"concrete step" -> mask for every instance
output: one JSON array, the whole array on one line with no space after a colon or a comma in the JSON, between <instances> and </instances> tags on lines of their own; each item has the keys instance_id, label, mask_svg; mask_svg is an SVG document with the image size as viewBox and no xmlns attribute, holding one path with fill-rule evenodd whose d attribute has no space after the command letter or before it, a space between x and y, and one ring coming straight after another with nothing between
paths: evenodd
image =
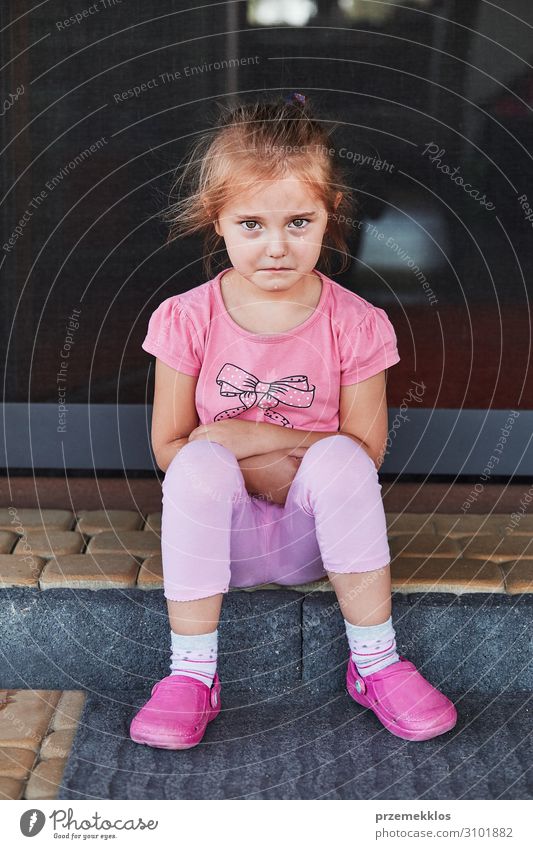
<instances>
[{"instance_id":1,"label":"concrete step","mask_svg":"<svg viewBox=\"0 0 533 849\"><path fill-rule=\"evenodd\" d=\"M149 691L152 684L169 673L170 641L166 603L162 591L55 589L40 592L30 588L1 589L0 647L0 687L88 691L102 697L109 692ZM231 591L224 600L219 631L219 673L226 692L232 691L246 703L288 692L305 682L314 693L325 697L342 689L348 649L342 616L334 592L302 592L279 590ZM494 695L507 690L533 692L533 669L530 637L533 595L425 593L393 596L393 614L400 651L417 664L432 682L452 692L474 692Z\"/></svg>"},{"instance_id":2,"label":"concrete step","mask_svg":"<svg viewBox=\"0 0 533 849\"><path fill-rule=\"evenodd\" d=\"M478 693L455 694L460 719L454 731L430 741L409 744L384 730L373 713L358 706L344 690L322 697L310 685L300 684L289 693L248 703L222 689L222 712L208 727L202 742L192 750L172 751L136 744L128 736L129 721L146 699L146 693L117 690L113 694L89 693L59 788L57 799L425 799L530 799L533 793L532 694L505 693L496 697Z\"/></svg>"}]
</instances>

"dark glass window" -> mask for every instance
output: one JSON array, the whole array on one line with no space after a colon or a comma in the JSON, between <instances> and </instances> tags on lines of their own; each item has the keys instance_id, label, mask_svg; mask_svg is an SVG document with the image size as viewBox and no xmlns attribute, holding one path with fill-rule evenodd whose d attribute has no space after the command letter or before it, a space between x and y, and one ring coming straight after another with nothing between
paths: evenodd
<instances>
[{"instance_id":1,"label":"dark glass window","mask_svg":"<svg viewBox=\"0 0 533 849\"><path fill-rule=\"evenodd\" d=\"M528 0L514 0L503 5L447 0L378 3L362 0L265 0L220 4L104 0L98 3L44 4L29 12L13 1L1 4L2 52L7 62L2 79L2 347L7 401L54 402L62 385L69 403L142 403L151 399L152 361L140 348L151 312L164 298L204 282L201 242L191 239L164 247L166 232L156 215L166 201L172 172L196 133L207 127L213 100L298 89L310 97L322 120L342 123L333 139L359 204L350 243L351 266L337 281L386 309L397 331L402 359L390 383L389 404L399 405L412 380L425 382L424 407L531 408L531 245L533 221L532 112L533 99L532 40L533 11Z\"/></svg>"}]
</instances>

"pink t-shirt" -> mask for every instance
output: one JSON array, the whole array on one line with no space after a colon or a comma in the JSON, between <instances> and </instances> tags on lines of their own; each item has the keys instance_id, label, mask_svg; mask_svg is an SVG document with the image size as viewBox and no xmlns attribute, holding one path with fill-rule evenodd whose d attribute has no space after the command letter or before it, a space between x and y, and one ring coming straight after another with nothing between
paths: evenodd
<instances>
[{"instance_id":1,"label":"pink t-shirt","mask_svg":"<svg viewBox=\"0 0 533 849\"><path fill-rule=\"evenodd\" d=\"M357 384L400 361L395 332L386 312L346 289L315 268L322 281L321 297L315 310L305 321L289 331L272 334L259 334L243 329L230 317L221 295L220 278L232 268L226 268L212 279L182 294L171 296L161 303L151 316L142 348L179 372L198 377L195 400L200 425L236 417L300 429L331 432L339 430L340 385Z\"/></svg>"}]
</instances>

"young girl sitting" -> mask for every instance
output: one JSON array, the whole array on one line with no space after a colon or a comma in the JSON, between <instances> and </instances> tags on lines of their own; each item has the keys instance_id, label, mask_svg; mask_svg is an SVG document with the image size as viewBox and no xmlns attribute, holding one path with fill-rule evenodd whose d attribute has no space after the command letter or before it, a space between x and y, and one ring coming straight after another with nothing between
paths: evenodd
<instances>
[{"instance_id":1,"label":"young girl sitting","mask_svg":"<svg viewBox=\"0 0 533 849\"><path fill-rule=\"evenodd\" d=\"M346 676L348 692L356 702L371 709L390 732L407 740L425 740L448 731L457 723L455 706L398 653L391 618L390 552L378 473L387 437L386 369L399 361L395 333L385 311L346 289L317 268L319 263L329 271L329 253L338 251L346 262L346 223L353 206L333 156L329 134L313 116L303 95L224 110L215 128L196 144L180 183L191 187L167 212L172 225L170 236L205 232L208 261L223 243L232 264L204 283L163 301L151 316L143 349L157 357L151 440L157 464L164 472L161 544L165 595L169 615L172 656L169 675L153 685L150 699L131 721L130 734L135 743L180 750L197 745L221 707L221 686L216 669L218 625L223 597L230 587L250 587L270 582L294 586L328 576L343 614L350 651Z\"/></svg>"}]
</instances>

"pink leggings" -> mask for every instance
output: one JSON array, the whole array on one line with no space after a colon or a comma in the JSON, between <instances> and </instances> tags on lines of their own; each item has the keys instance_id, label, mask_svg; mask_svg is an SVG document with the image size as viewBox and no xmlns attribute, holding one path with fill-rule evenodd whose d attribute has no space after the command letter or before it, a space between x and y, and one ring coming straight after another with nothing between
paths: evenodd
<instances>
[{"instance_id":1,"label":"pink leggings","mask_svg":"<svg viewBox=\"0 0 533 849\"><path fill-rule=\"evenodd\" d=\"M178 601L193 600L227 592L230 587L250 587L272 582L284 585L300 584L319 579L329 571L344 573L370 571L385 567L390 561L386 522L376 466L362 447L349 437L337 433L311 445L304 455L283 506L249 495L235 454L220 443L204 440L193 441L181 448L168 467L163 483L162 556L165 598Z\"/></svg>"}]
</instances>

